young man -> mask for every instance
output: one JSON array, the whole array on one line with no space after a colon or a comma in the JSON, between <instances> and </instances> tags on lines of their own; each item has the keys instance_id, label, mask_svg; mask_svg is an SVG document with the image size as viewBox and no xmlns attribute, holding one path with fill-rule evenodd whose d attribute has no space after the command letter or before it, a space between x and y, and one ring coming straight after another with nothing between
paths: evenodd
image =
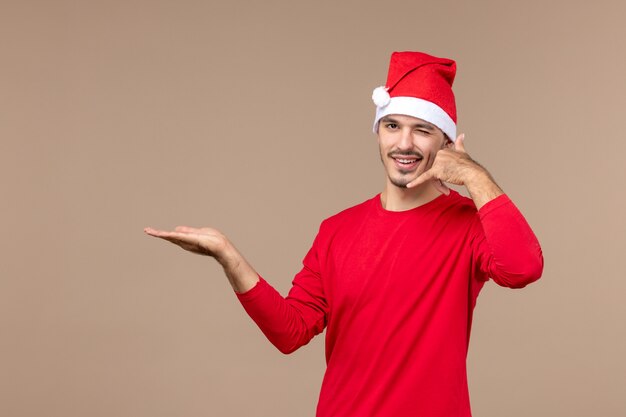
<instances>
[{"instance_id":1,"label":"young man","mask_svg":"<svg viewBox=\"0 0 626 417\"><path fill-rule=\"evenodd\" d=\"M178 227L174 232L145 229L148 234L168 240L188 250L214 257L221 265L244 308L268 338L282 352L291 353L326 328L326 369L317 410L317 417L378 416L401 417L467 417L471 415L466 373L466 361L473 311L478 293L489 277L502 286L520 288L539 278L544 264L539 243L520 212L495 183L487 170L468 157L463 144L464 135L456 136L456 111L452 85L456 70L456 62L416 52L393 53L386 86L374 90L373 98L377 108L374 126L387 179L383 192L375 197L324 220L286 299L261 278L223 234L211 228ZM465 186L471 195L471 200L447 188L444 182Z\"/></svg>"}]
</instances>

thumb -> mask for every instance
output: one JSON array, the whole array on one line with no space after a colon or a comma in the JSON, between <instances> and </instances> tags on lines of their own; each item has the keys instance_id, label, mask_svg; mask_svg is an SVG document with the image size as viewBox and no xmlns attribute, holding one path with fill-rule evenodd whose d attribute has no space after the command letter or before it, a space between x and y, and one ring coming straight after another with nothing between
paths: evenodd
<instances>
[{"instance_id":1,"label":"thumb","mask_svg":"<svg viewBox=\"0 0 626 417\"><path fill-rule=\"evenodd\" d=\"M458 151L466 153L465 148L464 142L465 138L465 134L460 134L457 138L454 144L454 148L457 152Z\"/></svg>"}]
</instances>

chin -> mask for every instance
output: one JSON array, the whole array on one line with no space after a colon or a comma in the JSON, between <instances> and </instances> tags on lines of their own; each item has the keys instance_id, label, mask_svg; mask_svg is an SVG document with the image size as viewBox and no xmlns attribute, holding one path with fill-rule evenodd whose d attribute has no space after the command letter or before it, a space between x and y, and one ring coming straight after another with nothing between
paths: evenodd
<instances>
[{"instance_id":1,"label":"chin","mask_svg":"<svg viewBox=\"0 0 626 417\"><path fill-rule=\"evenodd\" d=\"M407 185L410 181L407 179L403 179L389 178L390 181L392 185L397 186L395 187L406 189L407 187Z\"/></svg>"}]
</instances>

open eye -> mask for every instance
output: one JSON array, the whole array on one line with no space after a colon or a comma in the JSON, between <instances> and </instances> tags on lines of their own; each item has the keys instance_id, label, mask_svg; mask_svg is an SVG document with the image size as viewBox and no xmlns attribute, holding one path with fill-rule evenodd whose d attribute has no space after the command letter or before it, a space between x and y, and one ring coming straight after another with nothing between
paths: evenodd
<instances>
[{"instance_id":1,"label":"open eye","mask_svg":"<svg viewBox=\"0 0 626 417\"><path fill-rule=\"evenodd\" d=\"M399 126L395 123L389 122L387 124L386 122L384 126L389 129L397 129L398 127Z\"/></svg>"}]
</instances>

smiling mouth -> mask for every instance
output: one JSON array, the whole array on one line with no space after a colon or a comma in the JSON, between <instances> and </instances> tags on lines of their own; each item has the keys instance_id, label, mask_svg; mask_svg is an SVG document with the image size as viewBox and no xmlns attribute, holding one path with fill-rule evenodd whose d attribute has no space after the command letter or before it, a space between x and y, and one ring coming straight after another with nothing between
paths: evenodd
<instances>
[{"instance_id":1,"label":"smiling mouth","mask_svg":"<svg viewBox=\"0 0 626 417\"><path fill-rule=\"evenodd\" d=\"M421 159L417 158L395 158L393 159L402 164L407 164L405 165L411 164Z\"/></svg>"},{"instance_id":2,"label":"smiling mouth","mask_svg":"<svg viewBox=\"0 0 626 417\"><path fill-rule=\"evenodd\" d=\"M398 167L406 169L411 169L417 166L417 165L424 157L417 155L389 155L395 162Z\"/></svg>"}]
</instances>

